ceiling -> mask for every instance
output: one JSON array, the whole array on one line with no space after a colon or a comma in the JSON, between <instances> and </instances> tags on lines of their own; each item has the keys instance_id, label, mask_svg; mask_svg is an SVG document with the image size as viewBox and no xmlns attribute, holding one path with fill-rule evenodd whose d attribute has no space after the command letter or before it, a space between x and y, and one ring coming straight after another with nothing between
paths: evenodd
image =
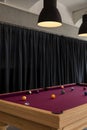
<instances>
[{"instance_id":1,"label":"ceiling","mask_svg":"<svg viewBox=\"0 0 87 130\"><path fill-rule=\"evenodd\" d=\"M62 20L64 23L79 27L81 23L81 19L83 14L87 12L87 0L57 0L57 7L61 15L62 19ZM28 12L33 13L38 15L40 12L43 6L43 0L0 0L0 2L1 2L6 5L12 6L12 7L20 9Z\"/></svg>"}]
</instances>

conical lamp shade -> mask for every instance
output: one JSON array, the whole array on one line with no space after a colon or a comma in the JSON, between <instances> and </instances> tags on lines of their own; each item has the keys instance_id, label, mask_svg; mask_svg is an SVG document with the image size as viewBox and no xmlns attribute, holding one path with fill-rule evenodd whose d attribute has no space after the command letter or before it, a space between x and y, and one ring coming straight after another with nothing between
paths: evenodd
<instances>
[{"instance_id":1,"label":"conical lamp shade","mask_svg":"<svg viewBox=\"0 0 87 130\"><path fill-rule=\"evenodd\" d=\"M56 7L56 0L44 0L44 7L41 12L38 19L38 26L47 27L51 28L52 27L57 27L62 25L62 22L60 14Z\"/></svg>"},{"instance_id":2,"label":"conical lamp shade","mask_svg":"<svg viewBox=\"0 0 87 130\"><path fill-rule=\"evenodd\" d=\"M83 15L83 21L79 29L78 35L81 36L85 36L83 37L87 36L87 14Z\"/></svg>"}]
</instances>

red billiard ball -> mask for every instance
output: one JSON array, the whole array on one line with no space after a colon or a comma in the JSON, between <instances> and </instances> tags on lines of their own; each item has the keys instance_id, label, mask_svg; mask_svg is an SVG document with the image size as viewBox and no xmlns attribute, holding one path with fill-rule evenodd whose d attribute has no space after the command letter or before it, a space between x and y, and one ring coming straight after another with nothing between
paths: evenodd
<instances>
[{"instance_id":1,"label":"red billiard ball","mask_svg":"<svg viewBox=\"0 0 87 130\"><path fill-rule=\"evenodd\" d=\"M56 95L55 94L51 94L51 99L55 99L56 97Z\"/></svg>"},{"instance_id":2,"label":"red billiard ball","mask_svg":"<svg viewBox=\"0 0 87 130\"><path fill-rule=\"evenodd\" d=\"M83 87L83 90L86 90L86 87Z\"/></svg>"},{"instance_id":3,"label":"red billiard ball","mask_svg":"<svg viewBox=\"0 0 87 130\"><path fill-rule=\"evenodd\" d=\"M22 96L22 100L24 101L28 98L26 96Z\"/></svg>"},{"instance_id":4,"label":"red billiard ball","mask_svg":"<svg viewBox=\"0 0 87 130\"><path fill-rule=\"evenodd\" d=\"M61 88L64 89L64 86L62 84Z\"/></svg>"}]
</instances>

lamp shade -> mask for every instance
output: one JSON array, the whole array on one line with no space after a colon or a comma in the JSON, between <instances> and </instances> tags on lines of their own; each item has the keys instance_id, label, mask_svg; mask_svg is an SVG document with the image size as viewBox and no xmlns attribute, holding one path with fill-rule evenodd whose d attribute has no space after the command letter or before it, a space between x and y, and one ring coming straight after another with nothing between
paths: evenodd
<instances>
[{"instance_id":1,"label":"lamp shade","mask_svg":"<svg viewBox=\"0 0 87 130\"><path fill-rule=\"evenodd\" d=\"M41 12L38 19L38 26L47 27L51 27L49 28L53 27L57 27L62 25L62 22L60 14L57 8L56 7L56 0L44 0L44 7Z\"/></svg>"},{"instance_id":2,"label":"lamp shade","mask_svg":"<svg viewBox=\"0 0 87 130\"><path fill-rule=\"evenodd\" d=\"M79 29L78 35L81 36L87 36L87 14L85 14L84 16L83 14L82 20L83 20L81 25Z\"/></svg>"}]
</instances>

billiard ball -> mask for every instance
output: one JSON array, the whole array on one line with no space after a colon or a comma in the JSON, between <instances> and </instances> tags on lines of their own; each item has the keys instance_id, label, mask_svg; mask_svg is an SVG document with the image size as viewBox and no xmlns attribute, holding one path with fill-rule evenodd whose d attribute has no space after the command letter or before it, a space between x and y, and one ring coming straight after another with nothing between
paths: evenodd
<instances>
[{"instance_id":1,"label":"billiard ball","mask_svg":"<svg viewBox=\"0 0 87 130\"><path fill-rule=\"evenodd\" d=\"M36 93L39 93L39 90L36 90Z\"/></svg>"},{"instance_id":2,"label":"billiard ball","mask_svg":"<svg viewBox=\"0 0 87 130\"><path fill-rule=\"evenodd\" d=\"M83 93L85 94L83 95L87 96L87 91Z\"/></svg>"},{"instance_id":3,"label":"billiard ball","mask_svg":"<svg viewBox=\"0 0 87 130\"><path fill-rule=\"evenodd\" d=\"M71 87L71 91L75 90L74 89L74 87Z\"/></svg>"},{"instance_id":4,"label":"billiard ball","mask_svg":"<svg viewBox=\"0 0 87 130\"><path fill-rule=\"evenodd\" d=\"M28 98L26 96L22 96L22 100L24 101Z\"/></svg>"},{"instance_id":5,"label":"billiard ball","mask_svg":"<svg viewBox=\"0 0 87 130\"><path fill-rule=\"evenodd\" d=\"M31 104L28 102L23 103L27 106Z\"/></svg>"},{"instance_id":6,"label":"billiard ball","mask_svg":"<svg viewBox=\"0 0 87 130\"><path fill-rule=\"evenodd\" d=\"M28 93L31 94L32 94L32 91L29 90Z\"/></svg>"},{"instance_id":7,"label":"billiard ball","mask_svg":"<svg viewBox=\"0 0 87 130\"><path fill-rule=\"evenodd\" d=\"M55 94L51 94L51 99L55 99L56 97L56 95Z\"/></svg>"},{"instance_id":8,"label":"billiard ball","mask_svg":"<svg viewBox=\"0 0 87 130\"><path fill-rule=\"evenodd\" d=\"M28 90L30 91L26 91L27 96L28 95L32 94L32 91Z\"/></svg>"},{"instance_id":9,"label":"billiard ball","mask_svg":"<svg viewBox=\"0 0 87 130\"><path fill-rule=\"evenodd\" d=\"M61 88L64 89L64 86L62 84Z\"/></svg>"},{"instance_id":10,"label":"billiard ball","mask_svg":"<svg viewBox=\"0 0 87 130\"><path fill-rule=\"evenodd\" d=\"M61 90L61 94L65 94L65 90Z\"/></svg>"},{"instance_id":11,"label":"billiard ball","mask_svg":"<svg viewBox=\"0 0 87 130\"><path fill-rule=\"evenodd\" d=\"M86 90L86 87L83 87L83 90Z\"/></svg>"}]
</instances>

